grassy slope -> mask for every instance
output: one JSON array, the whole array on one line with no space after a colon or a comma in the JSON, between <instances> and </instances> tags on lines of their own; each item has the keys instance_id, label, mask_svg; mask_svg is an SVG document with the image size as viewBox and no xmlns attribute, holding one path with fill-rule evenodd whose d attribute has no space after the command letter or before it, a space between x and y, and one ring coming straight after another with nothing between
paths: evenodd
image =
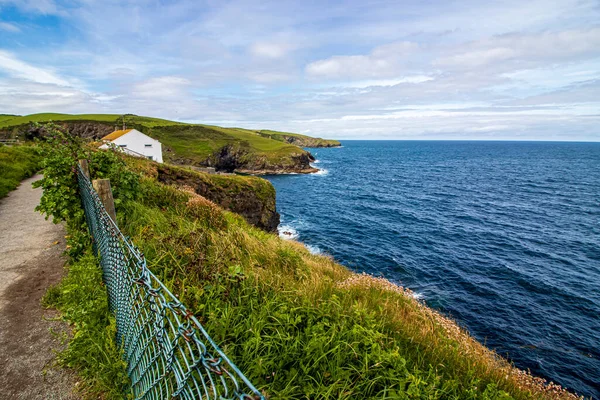
<instances>
[{"instance_id":1,"label":"grassy slope","mask_svg":"<svg viewBox=\"0 0 600 400\"><path fill-rule=\"evenodd\" d=\"M205 160L215 151L228 144L239 146L248 152L251 157L262 159L274 164L288 165L292 163L291 156L303 154L305 151L295 146L263 136L254 131L238 128L226 128L207 125L182 123L156 118L126 115L125 119L128 126L137 128L161 141L165 146L174 151L163 154L167 161L183 160L192 163L199 163ZM80 114L76 115L49 113L44 113L25 116L0 116L0 129L20 126L31 122L60 121L95 121L105 123L121 125L121 115L113 114Z\"/></svg>"},{"instance_id":2,"label":"grassy slope","mask_svg":"<svg viewBox=\"0 0 600 400\"><path fill-rule=\"evenodd\" d=\"M67 266L68 273L57 286L51 287L46 293L43 299L44 306L59 309L62 319L69 321L74 333L70 338L68 346L57 354L58 365L74 369L81 379L77 391L86 399L118 400L124 398L123 393L127 391L129 380L125 372L127 368L121 356L121 352L114 340L116 332L116 322L109 310L107 293L102 280L102 271L98 265L98 259L92 255L91 243L87 243L82 255L76 260L71 260ZM70 229L70 237L78 233Z\"/></svg>"},{"instance_id":3,"label":"grassy slope","mask_svg":"<svg viewBox=\"0 0 600 400\"><path fill-rule=\"evenodd\" d=\"M278 141L287 142L286 138L293 138L297 140L298 144L303 147L329 147L340 146L341 144L339 141L312 137L305 135L295 133L283 132L268 130L260 130L259 133L264 136L271 138Z\"/></svg>"},{"instance_id":4,"label":"grassy slope","mask_svg":"<svg viewBox=\"0 0 600 400\"><path fill-rule=\"evenodd\" d=\"M9 192L17 187L22 180L33 175L38 170L41 157L38 153L36 148L31 146L0 146L0 198L5 197Z\"/></svg>"},{"instance_id":5,"label":"grassy slope","mask_svg":"<svg viewBox=\"0 0 600 400\"><path fill-rule=\"evenodd\" d=\"M312 255L299 243L284 240L248 225L239 215L228 212L198 196L157 182L150 162L137 159L136 170L147 175L141 179L137 200L120 201L117 209L119 226L143 252L150 268L198 317L216 341L257 387L274 399L336 398L453 399L543 399L570 398L566 393L548 394L538 382L520 372L471 338L451 321L418 302L401 288L383 280L353 273L328 257ZM105 297L94 258L85 255L71 266L68 279L47 295L46 304L58 306L77 331L61 360L78 370L89 398L122 399L121 390L126 382L116 349L110 340L114 332L114 321L108 317ZM89 253L89 239L84 249L79 248L78 233L69 231L70 252ZM227 186L227 179L235 179L235 187L240 177L217 176L218 185Z\"/></svg>"},{"instance_id":6,"label":"grassy slope","mask_svg":"<svg viewBox=\"0 0 600 400\"><path fill-rule=\"evenodd\" d=\"M200 125L180 125L165 127L155 127L144 132L159 140L174 151L175 155L166 154L167 160L178 158L185 158L195 161L204 160L216 151L226 145L236 145L246 150L252 155L262 157L273 163L281 162L285 163L290 156L302 154L304 151L295 146L262 137L252 132L233 128L225 128Z\"/></svg>"},{"instance_id":7,"label":"grassy slope","mask_svg":"<svg viewBox=\"0 0 600 400\"><path fill-rule=\"evenodd\" d=\"M138 201L127 203L120 213L120 226L144 252L150 267L198 316L215 339L255 384L273 398L417 398L504 399L563 398L545 394L536 381L513 368L505 361L478 343L452 322L419 303L402 289L383 280L355 274L326 257L312 255L300 244L285 241L250 226L237 216L189 194L157 183L150 177L142 182L143 196Z\"/></svg>"}]
</instances>

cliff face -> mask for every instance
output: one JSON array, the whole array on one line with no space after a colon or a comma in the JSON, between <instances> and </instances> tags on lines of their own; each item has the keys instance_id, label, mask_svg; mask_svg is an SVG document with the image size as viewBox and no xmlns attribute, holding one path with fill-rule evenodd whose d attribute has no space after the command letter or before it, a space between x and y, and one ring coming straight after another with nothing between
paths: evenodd
<instances>
[{"instance_id":1,"label":"cliff face","mask_svg":"<svg viewBox=\"0 0 600 400\"><path fill-rule=\"evenodd\" d=\"M156 167L158 181L166 184L192 187L196 193L228 210L241 215L251 224L268 232L275 232L280 221L280 215L276 212L275 190L269 182L260 178L252 177L211 175L158 163Z\"/></svg>"},{"instance_id":2,"label":"cliff face","mask_svg":"<svg viewBox=\"0 0 600 400\"><path fill-rule=\"evenodd\" d=\"M233 172L237 172L256 175L298 173L313 173L319 171L309 164L316 159L310 152L300 149L294 154L277 159L270 159L265 156L247 153L243 148L238 148L228 145L216 152L210 159L209 166L214 166L218 171Z\"/></svg>"}]
</instances>

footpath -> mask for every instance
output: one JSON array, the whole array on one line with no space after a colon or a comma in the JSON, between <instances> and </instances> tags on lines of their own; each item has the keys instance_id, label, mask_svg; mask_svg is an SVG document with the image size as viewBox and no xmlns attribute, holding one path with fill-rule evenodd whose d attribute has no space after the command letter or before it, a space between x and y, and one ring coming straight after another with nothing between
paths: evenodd
<instances>
[{"instance_id":1,"label":"footpath","mask_svg":"<svg viewBox=\"0 0 600 400\"><path fill-rule=\"evenodd\" d=\"M23 181L19 187L0 201L0 399L56 399L67 400L80 398L72 393L77 378L63 369L53 368L54 350L61 347L60 339L51 330L60 336L66 332L66 324L55 320L57 311L43 309L39 301L49 287L59 282L64 272L64 260L61 255L65 247L65 232L62 225L56 225L34 210L41 197L41 189L32 189L32 183L41 177L39 175Z\"/></svg>"}]
</instances>

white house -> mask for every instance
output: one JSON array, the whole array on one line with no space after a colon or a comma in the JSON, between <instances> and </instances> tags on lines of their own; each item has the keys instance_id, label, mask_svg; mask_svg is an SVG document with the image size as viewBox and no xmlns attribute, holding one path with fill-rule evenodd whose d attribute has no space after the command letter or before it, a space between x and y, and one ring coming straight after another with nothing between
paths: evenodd
<instances>
[{"instance_id":1,"label":"white house","mask_svg":"<svg viewBox=\"0 0 600 400\"><path fill-rule=\"evenodd\" d=\"M101 149L105 149L109 147L108 142L109 142L116 146L126 153L134 156L145 157L158 162L163 163L162 152L162 146L160 142L142 133L135 129L125 129L116 131L100 139L106 143L100 146Z\"/></svg>"}]
</instances>

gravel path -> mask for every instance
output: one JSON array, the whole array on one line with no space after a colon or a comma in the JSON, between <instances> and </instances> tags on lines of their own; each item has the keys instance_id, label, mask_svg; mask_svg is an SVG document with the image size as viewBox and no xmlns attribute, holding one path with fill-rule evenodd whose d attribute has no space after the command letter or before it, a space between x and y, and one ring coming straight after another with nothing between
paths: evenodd
<instances>
[{"instance_id":1,"label":"gravel path","mask_svg":"<svg viewBox=\"0 0 600 400\"><path fill-rule=\"evenodd\" d=\"M65 333L65 323L48 320L57 316L55 311L42 309L40 301L47 288L57 283L62 278L64 261L61 254L65 247L64 228L49 221L34 210L41 196L41 189L33 189L31 184L41 176L35 176L22 182L18 188L0 201L0 399L77 399L72 393L76 378L64 370L51 368L54 356L53 349L60 348L60 342L50 331Z\"/></svg>"}]
</instances>

